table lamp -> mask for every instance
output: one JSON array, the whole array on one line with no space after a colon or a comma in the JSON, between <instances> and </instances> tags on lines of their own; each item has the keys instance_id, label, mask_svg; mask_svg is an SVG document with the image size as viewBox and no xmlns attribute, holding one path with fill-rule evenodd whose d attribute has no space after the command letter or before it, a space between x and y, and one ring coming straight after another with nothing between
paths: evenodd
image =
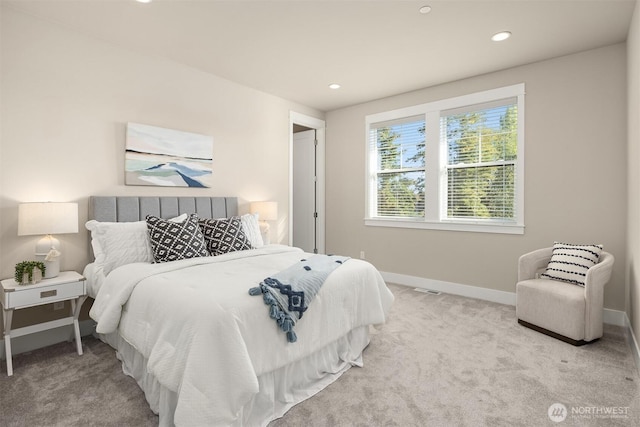
<instances>
[{"instance_id":1,"label":"table lamp","mask_svg":"<svg viewBox=\"0 0 640 427\"><path fill-rule=\"evenodd\" d=\"M260 202L252 202L250 205L250 213L258 213L258 219L260 222L260 229L263 236L264 244L269 244L270 242L269 235L270 227L267 221L274 221L278 219L278 209L277 202L267 201Z\"/></svg>"},{"instance_id":2,"label":"table lamp","mask_svg":"<svg viewBox=\"0 0 640 427\"><path fill-rule=\"evenodd\" d=\"M18 235L46 235L37 242L35 253L37 261L45 262L45 273L44 278L54 278L60 273L60 242L53 235L78 232L78 203L36 202L38 203L21 203L18 207Z\"/></svg>"}]
</instances>

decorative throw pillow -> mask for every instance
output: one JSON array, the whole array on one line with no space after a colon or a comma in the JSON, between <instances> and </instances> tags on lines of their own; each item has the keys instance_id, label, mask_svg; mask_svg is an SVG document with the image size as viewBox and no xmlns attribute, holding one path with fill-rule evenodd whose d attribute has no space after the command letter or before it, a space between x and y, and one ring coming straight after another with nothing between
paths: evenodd
<instances>
[{"instance_id":1,"label":"decorative throw pillow","mask_svg":"<svg viewBox=\"0 0 640 427\"><path fill-rule=\"evenodd\" d=\"M247 237L253 248L260 248L264 246L264 244L258 220L258 213L252 214L246 214L241 216L242 227L244 232Z\"/></svg>"},{"instance_id":2,"label":"decorative throw pillow","mask_svg":"<svg viewBox=\"0 0 640 427\"><path fill-rule=\"evenodd\" d=\"M202 233L198 224L198 218L196 214L191 214L184 222L174 222L166 220L150 215L146 216L146 221L154 259L154 262L159 263L191 258L208 256L205 242Z\"/></svg>"},{"instance_id":3,"label":"decorative throw pillow","mask_svg":"<svg viewBox=\"0 0 640 427\"><path fill-rule=\"evenodd\" d=\"M545 272L540 275L544 278L563 281L581 286L585 286L586 274L589 268L598 263L600 255L604 245L579 245L554 242L552 256Z\"/></svg>"},{"instance_id":4,"label":"decorative throw pillow","mask_svg":"<svg viewBox=\"0 0 640 427\"><path fill-rule=\"evenodd\" d=\"M224 254L229 252L253 249L249 241L243 230L242 223L240 217L235 216L230 218L220 219L199 219L199 224L203 233L210 254L214 256Z\"/></svg>"}]
</instances>

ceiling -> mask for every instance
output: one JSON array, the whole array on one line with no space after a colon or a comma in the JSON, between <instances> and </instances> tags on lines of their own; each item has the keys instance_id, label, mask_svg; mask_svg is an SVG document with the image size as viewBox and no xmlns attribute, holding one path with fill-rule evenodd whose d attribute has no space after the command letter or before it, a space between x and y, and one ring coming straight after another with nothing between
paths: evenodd
<instances>
[{"instance_id":1,"label":"ceiling","mask_svg":"<svg viewBox=\"0 0 640 427\"><path fill-rule=\"evenodd\" d=\"M277 96L325 111L506 68L625 41L636 0L437 0L410 1L398 0L315 1L311 0L284 1L272 0L245 1L193 0L156 0L146 5L132 0L1 0L3 5L62 25L75 31L149 55L172 60ZM504 42L494 42L489 39L495 32L509 30L514 35ZM432 7L429 14L418 13L424 4ZM339 83L342 87L337 90L328 89L329 83Z\"/></svg>"}]
</instances>

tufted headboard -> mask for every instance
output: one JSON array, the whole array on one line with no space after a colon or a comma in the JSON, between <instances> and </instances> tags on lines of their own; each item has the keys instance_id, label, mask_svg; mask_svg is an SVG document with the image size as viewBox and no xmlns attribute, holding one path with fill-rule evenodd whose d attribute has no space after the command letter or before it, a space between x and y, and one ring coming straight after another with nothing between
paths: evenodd
<instances>
[{"instance_id":1,"label":"tufted headboard","mask_svg":"<svg viewBox=\"0 0 640 427\"><path fill-rule=\"evenodd\" d=\"M148 214L163 218L170 218L185 213L195 213L204 218L223 218L238 215L238 204L237 197L183 197L149 196L142 197L126 196L90 196L89 201L89 207L88 218L103 222L128 222L145 220Z\"/></svg>"}]
</instances>

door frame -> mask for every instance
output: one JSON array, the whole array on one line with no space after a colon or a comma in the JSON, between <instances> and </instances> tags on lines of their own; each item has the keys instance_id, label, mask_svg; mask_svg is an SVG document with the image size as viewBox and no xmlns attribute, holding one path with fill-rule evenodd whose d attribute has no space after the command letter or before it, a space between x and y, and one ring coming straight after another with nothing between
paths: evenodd
<instances>
[{"instance_id":1,"label":"door frame","mask_svg":"<svg viewBox=\"0 0 640 427\"><path fill-rule=\"evenodd\" d=\"M316 240L316 244L319 254L325 253L325 129L326 125L324 120L302 114L290 110L289 119L289 218L288 224L289 228L289 245L293 245L293 170L294 166L293 161L293 125L298 124L316 130L317 147L316 148L316 208L318 216L316 222L317 231Z\"/></svg>"}]
</instances>

